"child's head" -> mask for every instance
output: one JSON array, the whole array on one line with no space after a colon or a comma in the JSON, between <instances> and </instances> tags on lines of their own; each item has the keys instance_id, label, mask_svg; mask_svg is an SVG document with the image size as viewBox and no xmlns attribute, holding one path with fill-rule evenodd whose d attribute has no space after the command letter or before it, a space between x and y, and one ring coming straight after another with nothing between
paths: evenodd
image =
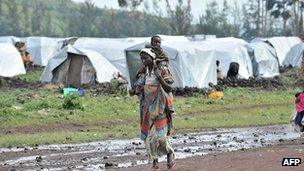
<instances>
[{"instance_id":1,"label":"child's head","mask_svg":"<svg viewBox=\"0 0 304 171\"><path fill-rule=\"evenodd\" d=\"M151 39L151 45L155 47L160 47L161 45L161 40L160 36L156 35L154 36L152 36Z\"/></svg>"}]
</instances>

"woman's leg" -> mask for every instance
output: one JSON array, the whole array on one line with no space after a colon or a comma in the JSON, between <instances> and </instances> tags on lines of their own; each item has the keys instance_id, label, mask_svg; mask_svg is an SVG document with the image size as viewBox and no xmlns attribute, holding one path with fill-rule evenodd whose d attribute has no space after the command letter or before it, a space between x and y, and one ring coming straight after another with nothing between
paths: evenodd
<instances>
[{"instance_id":1,"label":"woman's leg","mask_svg":"<svg viewBox=\"0 0 304 171\"><path fill-rule=\"evenodd\" d=\"M159 152L160 152L167 155L167 163L168 169L171 169L175 164L174 159L175 161L175 156L174 151L169 142L167 136L160 139L159 140L159 149L158 147Z\"/></svg>"},{"instance_id":2,"label":"woman's leg","mask_svg":"<svg viewBox=\"0 0 304 171\"><path fill-rule=\"evenodd\" d=\"M149 160L153 162L153 164L152 169L155 170L159 169L158 162L158 148L159 144L155 130L154 126L150 131L147 138L145 142L147 151L148 152Z\"/></svg>"}]
</instances>

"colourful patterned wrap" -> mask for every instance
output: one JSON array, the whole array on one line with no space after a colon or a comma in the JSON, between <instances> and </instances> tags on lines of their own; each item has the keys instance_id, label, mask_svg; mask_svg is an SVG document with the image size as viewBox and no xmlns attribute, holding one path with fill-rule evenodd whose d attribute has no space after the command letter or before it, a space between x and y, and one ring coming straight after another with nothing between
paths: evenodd
<instances>
[{"instance_id":1,"label":"colourful patterned wrap","mask_svg":"<svg viewBox=\"0 0 304 171\"><path fill-rule=\"evenodd\" d=\"M139 97L140 103L140 120L141 134L140 138L145 141L150 131L153 126L155 127L155 132L158 138L166 137L172 126L171 121L173 120L169 117L168 113L173 111L173 97L171 93L166 93L161 86L161 85L157 79L150 79L148 84L146 81L147 73L145 74L140 74L138 79L134 85L136 90L143 90L141 93L137 93Z\"/></svg>"}]
</instances>

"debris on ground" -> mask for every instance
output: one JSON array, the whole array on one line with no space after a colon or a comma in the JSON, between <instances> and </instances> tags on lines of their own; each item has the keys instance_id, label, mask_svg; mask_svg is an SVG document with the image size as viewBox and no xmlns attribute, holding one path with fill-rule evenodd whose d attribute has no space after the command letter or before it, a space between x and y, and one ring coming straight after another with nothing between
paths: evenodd
<instances>
[{"instance_id":1,"label":"debris on ground","mask_svg":"<svg viewBox=\"0 0 304 171\"><path fill-rule=\"evenodd\" d=\"M39 85L27 82L19 78L16 78L12 77L14 78L4 77L0 77L0 88L21 88L34 89L38 87L39 87Z\"/></svg>"},{"instance_id":2,"label":"debris on ground","mask_svg":"<svg viewBox=\"0 0 304 171\"><path fill-rule=\"evenodd\" d=\"M217 84L224 86L225 87L247 87L256 89L271 90L282 90L286 89L281 77L277 76L276 76L272 78L263 78L255 79L257 78L241 79L229 79L225 78Z\"/></svg>"}]
</instances>

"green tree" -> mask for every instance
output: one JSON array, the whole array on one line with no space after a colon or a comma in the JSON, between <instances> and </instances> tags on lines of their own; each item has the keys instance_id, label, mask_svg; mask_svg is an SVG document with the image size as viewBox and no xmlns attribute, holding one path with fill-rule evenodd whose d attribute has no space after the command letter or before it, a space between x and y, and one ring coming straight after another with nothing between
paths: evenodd
<instances>
[{"instance_id":1,"label":"green tree","mask_svg":"<svg viewBox=\"0 0 304 171\"><path fill-rule=\"evenodd\" d=\"M80 10L80 19L81 23L80 26L80 35L78 36L93 36L91 37L97 36L98 29L96 25L97 19L97 8L94 3L90 0L86 0L84 4L81 5Z\"/></svg>"},{"instance_id":2,"label":"green tree","mask_svg":"<svg viewBox=\"0 0 304 171\"><path fill-rule=\"evenodd\" d=\"M132 35L133 37L136 36L138 31L137 28L139 28L140 22L139 24L140 17L140 13L137 9L141 4L144 1L142 0L118 0L119 6L126 9L130 9L128 10L132 13L129 13L130 18L129 21L130 21L128 25L130 25L132 29Z\"/></svg>"},{"instance_id":3,"label":"green tree","mask_svg":"<svg viewBox=\"0 0 304 171\"><path fill-rule=\"evenodd\" d=\"M171 9L173 8L171 7L168 0L166 0L167 5L167 9L169 20L170 21L169 24L172 30L172 34L181 35L185 35L189 34L192 30L191 29L192 27L191 23L192 19L191 10L191 0L187 0L187 4L185 5L184 6L183 0L178 0L178 4L175 7L175 9Z\"/></svg>"},{"instance_id":4,"label":"green tree","mask_svg":"<svg viewBox=\"0 0 304 171\"><path fill-rule=\"evenodd\" d=\"M30 36L31 34L31 22L30 17L31 19L31 14L29 8L30 10L30 5L29 1L25 0L23 2L22 0L21 7L21 12L23 15L22 14L22 19L21 19L23 27L21 31L21 36Z\"/></svg>"},{"instance_id":5,"label":"green tree","mask_svg":"<svg viewBox=\"0 0 304 171\"><path fill-rule=\"evenodd\" d=\"M237 22L237 18L236 18L239 12L238 9L232 9L228 6L226 1L223 2L223 9L220 9L217 3L217 2L214 1L208 4L206 9L205 14L202 14L199 19L199 23L196 26L196 33L203 34L207 34L216 35L219 37L235 36L238 37L239 35L240 29L240 23ZM231 14L234 12L234 15Z\"/></svg>"},{"instance_id":6,"label":"green tree","mask_svg":"<svg viewBox=\"0 0 304 171\"><path fill-rule=\"evenodd\" d=\"M33 36L34 35L41 35L42 31L42 18L43 18L45 13L43 12L47 9L45 4L40 1L36 0L33 0L31 5L33 10L32 15L31 28Z\"/></svg>"},{"instance_id":7,"label":"green tree","mask_svg":"<svg viewBox=\"0 0 304 171\"><path fill-rule=\"evenodd\" d=\"M270 14L275 18L282 18L283 22L283 34L286 35L286 36L291 34L291 30L288 30L287 25L287 21L292 17L290 7L292 5L291 1L281 0L276 0L278 1L274 1L273 8L270 9L272 10Z\"/></svg>"},{"instance_id":8,"label":"green tree","mask_svg":"<svg viewBox=\"0 0 304 171\"><path fill-rule=\"evenodd\" d=\"M23 28L21 26L21 18L20 13L21 13L15 0L12 0L7 2L8 12L8 21L9 31L11 32L15 32L16 37L17 36L21 36L21 33Z\"/></svg>"}]
</instances>

